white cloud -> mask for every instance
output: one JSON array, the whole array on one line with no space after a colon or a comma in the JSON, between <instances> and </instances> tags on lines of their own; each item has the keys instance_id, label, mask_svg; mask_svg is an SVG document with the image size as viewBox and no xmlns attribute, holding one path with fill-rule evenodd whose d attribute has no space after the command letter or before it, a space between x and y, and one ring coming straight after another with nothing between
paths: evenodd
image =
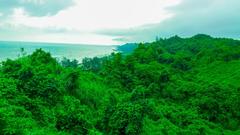
<instances>
[{"instance_id":1,"label":"white cloud","mask_svg":"<svg viewBox=\"0 0 240 135\"><path fill-rule=\"evenodd\" d=\"M45 0L20 0L21 3L33 3L39 5L41 5L45 3L47 1Z\"/></svg>"},{"instance_id":2,"label":"white cloud","mask_svg":"<svg viewBox=\"0 0 240 135\"><path fill-rule=\"evenodd\" d=\"M25 25L33 27L61 27L72 29L92 31L99 29L120 28L127 28L140 26L146 24L154 23L158 23L168 18L173 16L173 13L168 12L165 8L176 5L181 1L177 0L151 0L151 2L148 0L123 0L119 1L111 0L77 0L75 6L59 12L59 13L54 16L34 17L28 16L28 14L23 12L17 12L13 15L14 23Z\"/></svg>"},{"instance_id":3,"label":"white cloud","mask_svg":"<svg viewBox=\"0 0 240 135\"><path fill-rule=\"evenodd\" d=\"M14 8L22 8L27 11L29 15L34 16L40 16L38 17L45 16L51 16L56 14L60 11L72 6L73 5L75 0L0 0L0 12L4 13L6 17L12 14Z\"/></svg>"},{"instance_id":4,"label":"white cloud","mask_svg":"<svg viewBox=\"0 0 240 135\"><path fill-rule=\"evenodd\" d=\"M240 21L239 13L238 15L240 0L203 0L199 1L189 0L10 0L0 0L0 40L19 40L36 41L53 42L90 43L113 44L124 42L132 42L149 41L154 40L155 36L167 37L177 34L181 36L190 36L199 33L210 34L214 36L218 36L238 38L240 29L239 25Z\"/></svg>"},{"instance_id":5,"label":"white cloud","mask_svg":"<svg viewBox=\"0 0 240 135\"><path fill-rule=\"evenodd\" d=\"M43 36L43 34L39 34L36 39L45 39L45 41L56 40L60 39L58 42L72 41L75 42L87 41L84 39L91 40L100 41L101 36L103 38L102 43L116 43L111 40L117 37L109 37L93 34L97 31L107 29L120 29L133 28L148 24L160 23L165 20L174 16L174 13L167 10L167 8L178 5L182 0L75 0L75 5L59 12L55 15L51 16L33 16L26 11L22 8L15 8L13 15L9 16L11 21L7 21L12 25L17 26L24 26L39 29L45 29L53 27L57 29L63 29L71 31L77 31L82 34L80 35L76 33L71 38L65 39L61 34L65 33L56 34L49 37L49 32L45 34L48 36ZM22 0L25 2L35 2L39 4L44 3L44 0ZM64 37L70 37L66 33ZM83 34L85 32L88 34ZM32 37L28 37L32 39Z\"/></svg>"},{"instance_id":6,"label":"white cloud","mask_svg":"<svg viewBox=\"0 0 240 135\"><path fill-rule=\"evenodd\" d=\"M115 36L119 38L114 39L116 40L126 42L146 42L155 40L155 36L164 37L162 38L178 35L183 37L187 37L192 36L199 33L208 34L215 37L226 37L231 38L240 39L240 14L238 13L240 9L239 4L240 6L240 0L201 0L197 1L193 0L183 0L180 4L169 9L168 8L169 12L175 13L174 17L165 20L157 24L144 26L131 29L119 29L105 30L99 31L99 33L111 36Z\"/></svg>"}]
</instances>

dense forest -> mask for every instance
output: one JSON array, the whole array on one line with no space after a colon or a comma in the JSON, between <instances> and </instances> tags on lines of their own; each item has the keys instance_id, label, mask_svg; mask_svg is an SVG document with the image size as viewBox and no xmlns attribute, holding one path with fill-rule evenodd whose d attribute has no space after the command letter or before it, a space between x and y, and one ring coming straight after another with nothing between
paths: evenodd
<instances>
[{"instance_id":1,"label":"dense forest","mask_svg":"<svg viewBox=\"0 0 240 135\"><path fill-rule=\"evenodd\" d=\"M108 56L100 58L85 58L80 64L75 60L70 60L66 58L60 62L51 56L51 54L39 49L30 55L26 55L22 49L21 55L18 59L14 60L9 59L1 63L0 70L0 134L31 135L77 135L81 134L98 135L203 135L240 135L240 41L231 39L221 38L214 38L207 35L200 34L189 38L183 38L176 36L166 39L159 39L151 43L139 43L137 48L130 53L113 53Z\"/></svg>"}]
</instances>

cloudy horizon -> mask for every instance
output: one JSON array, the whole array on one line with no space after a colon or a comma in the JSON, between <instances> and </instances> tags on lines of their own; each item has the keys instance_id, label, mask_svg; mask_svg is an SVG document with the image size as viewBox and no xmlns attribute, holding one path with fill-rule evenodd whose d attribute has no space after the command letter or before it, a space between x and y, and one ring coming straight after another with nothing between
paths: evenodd
<instances>
[{"instance_id":1,"label":"cloudy horizon","mask_svg":"<svg viewBox=\"0 0 240 135\"><path fill-rule=\"evenodd\" d=\"M102 44L111 45L128 43L129 42L146 42L154 40L156 36L161 37L169 37L175 35L184 36L191 36L200 33L207 34L218 37L225 37L239 39L240 37L240 15L236 14L240 8L240 1L234 0L203 0L199 1L187 0L125 0L118 1L110 0L50 0L0 0L0 40L9 41L53 42L60 43Z\"/></svg>"}]
</instances>

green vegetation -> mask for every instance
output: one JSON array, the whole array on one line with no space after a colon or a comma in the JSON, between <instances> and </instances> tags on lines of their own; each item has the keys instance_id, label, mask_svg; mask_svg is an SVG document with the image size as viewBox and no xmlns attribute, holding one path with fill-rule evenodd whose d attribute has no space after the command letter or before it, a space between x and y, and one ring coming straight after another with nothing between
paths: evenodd
<instances>
[{"instance_id":1,"label":"green vegetation","mask_svg":"<svg viewBox=\"0 0 240 135\"><path fill-rule=\"evenodd\" d=\"M201 135L209 134L212 135L240 135L240 41L229 39L215 38L205 35L197 35L193 37L184 39L177 36L167 39L159 39L155 42L151 43L139 44L137 48L131 53L124 54L116 53L103 58L85 58L82 64L65 59L61 62L56 61L50 54L39 49L30 55L24 55L16 60L7 60L3 62L0 67L0 134L33 135L59 135L78 134L101 135L105 134L116 135Z\"/></svg>"}]
</instances>

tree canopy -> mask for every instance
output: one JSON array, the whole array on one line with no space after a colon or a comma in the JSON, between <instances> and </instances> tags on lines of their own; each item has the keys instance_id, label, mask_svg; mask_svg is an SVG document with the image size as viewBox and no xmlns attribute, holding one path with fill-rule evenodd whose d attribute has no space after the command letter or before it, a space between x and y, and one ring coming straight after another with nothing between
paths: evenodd
<instances>
[{"instance_id":1,"label":"tree canopy","mask_svg":"<svg viewBox=\"0 0 240 135\"><path fill-rule=\"evenodd\" d=\"M14 60L9 59L1 63L0 70L0 134L15 134L19 135L24 134L43 135L47 134L58 135L78 134L101 135L105 134L114 135L193 135L206 134L223 135L240 135L240 41L231 39L219 38L213 38L207 35L200 34L189 38L183 38L176 36L166 39L159 39L151 43L140 43L136 49L132 52L128 52L114 53L108 56L101 58L85 58L81 64L75 60L71 61L66 58L60 62L53 58L50 53L37 49L32 55L23 55L19 58Z\"/></svg>"}]
</instances>

